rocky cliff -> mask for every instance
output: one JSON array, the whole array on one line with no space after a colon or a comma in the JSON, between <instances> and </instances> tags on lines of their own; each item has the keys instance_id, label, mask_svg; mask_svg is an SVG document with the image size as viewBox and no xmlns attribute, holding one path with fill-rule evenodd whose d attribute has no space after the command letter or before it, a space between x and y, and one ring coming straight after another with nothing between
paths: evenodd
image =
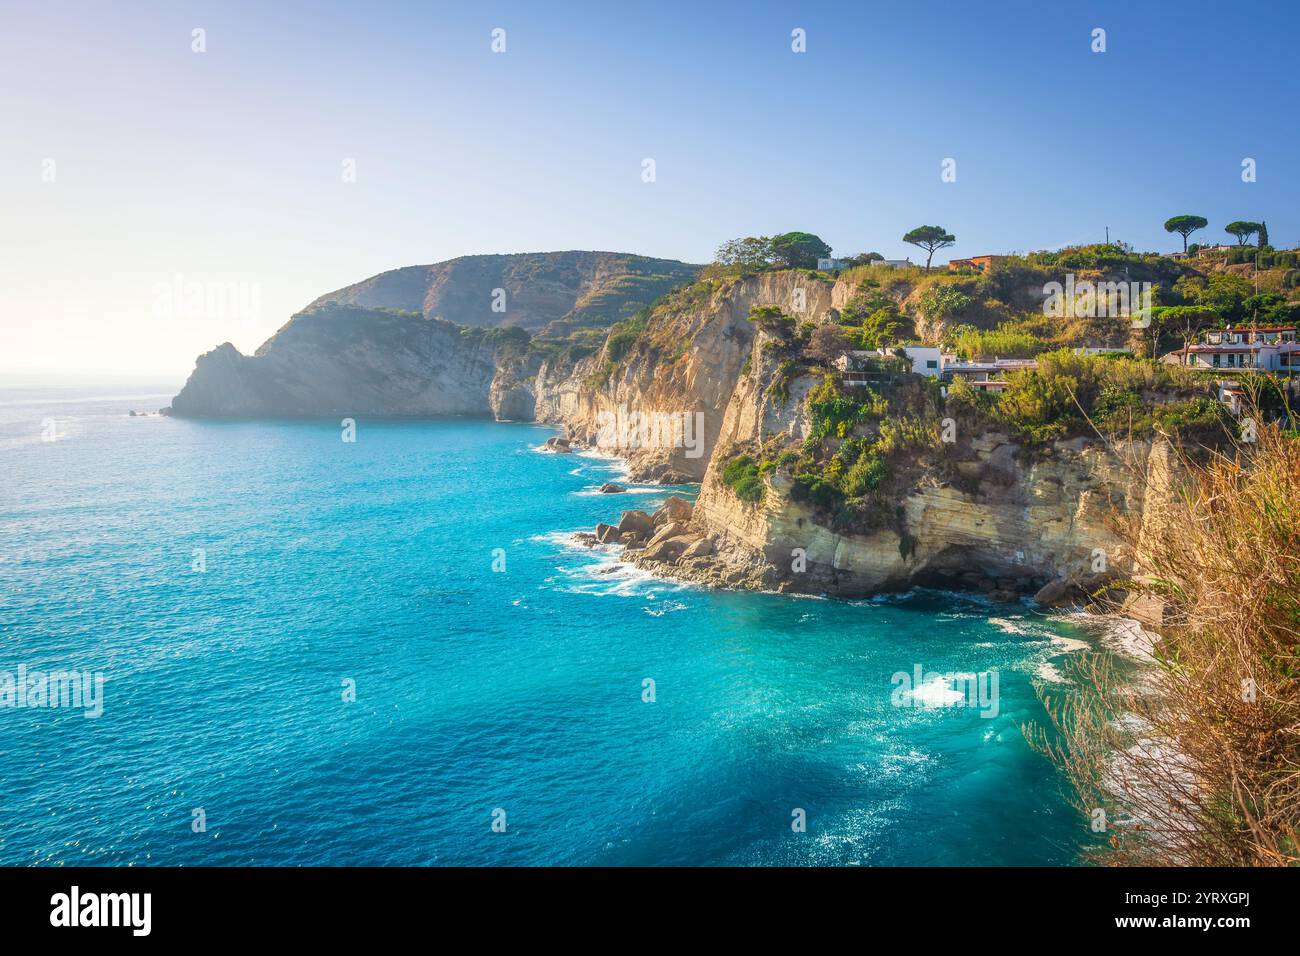
<instances>
[{"instance_id":1,"label":"rocky cliff","mask_svg":"<svg viewBox=\"0 0 1300 956\"><path fill-rule=\"evenodd\" d=\"M522 351L530 330L555 336L578 328L601 329L648 306L673 287L694 277L699 267L675 261L604 252L557 253L464 257L443 263L394 270L318 298L248 357L227 343L200 357L186 386L172 403L171 413L184 416L330 415L478 415L531 421L534 399L529 383L539 370L541 357Z\"/></svg>"},{"instance_id":2,"label":"rocky cliff","mask_svg":"<svg viewBox=\"0 0 1300 956\"><path fill-rule=\"evenodd\" d=\"M702 483L694 508L682 502L650 522L633 512L601 528L601 540L625 542L627 559L668 574L717 585L856 595L927 585L982 590L999 597L1038 591L1050 601L1073 599L1129 569L1115 521L1139 518L1150 505L1150 473L1168 468L1168 446L1134 443L1117 453L1099 442L1080 439L1027 449L996 429L968 429L942 451L942 463L920 460L871 505L878 513L846 526L794 490L791 470L769 457L757 499L740 497L723 472L738 453L797 448L811 433L808 394L822 374L808 374L791 342L807 340L808 328L834 320L858 290L856 280L794 270L700 280L679 287L645 312L580 349L575 338L548 340L569 345L544 348L506 330L465 327L428 315L428 303L452 301L417 274L399 270L320 300L249 357L227 344L204 356L172 408L180 415L344 414L424 415L475 414L561 425L567 440L626 457L635 479ZM420 295L421 312L375 307L380 302L410 305ZM564 321L576 308L565 300L549 308ZM920 380L904 375L920 394Z\"/></svg>"},{"instance_id":3,"label":"rocky cliff","mask_svg":"<svg viewBox=\"0 0 1300 956\"><path fill-rule=\"evenodd\" d=\"M564 425L570 437L603 451L627 457L634 480L702 481L733 407L749 408L772 424L782 420L783 413L768 406L760 395L733 401L769 362L762 348L763 332L748 318L752 307L777 306L807 322L826 321L832 312L835 283L800 272L786 271L735 279L701 282L677 291L655 309L645 330L617 361L611 359L609 347L570 366L542 365L532 381L520 384L534 397L536 420ZM679 427L691 432L680 441L657 441L642 434L647 426L650 430Z\"/></svg>"},{"instance_id":4,"label":"rocky cliff","mask_svg":"<svg viewBox=\"0 0 1300 956\"><path fill-rule=\"evenodd\" d=\"M466 331L451 323L414 314L328 304L298 315L252 356L244 356L228 343L200 357L186 385L172 402L171 413L180 416L347 415L487 415L497 346L483 330Z\"/></svg>"},{"instance_id":5,"label":"rocky cliff","mask_svg":"<svg viewBox=\"0 0 1300 956\"><path fill-rule=\"evenodd\" d=\"M673 516L612 515L601 539L628 544L625 559L662 573L714 585L852 595L902 590L919 585L983 591L1001 599L1038 592L1050 604L1078 599L1131 568L1117 523L1142 516L1153 473L1168 470L1169 446L1139 442L1112 449L1099 440L1076 439L1027 450L1001 432L985 428L961 435L943 453L943 468L920 468L869 528L837 528L824 511L794 495L789 471L775 467L763 474L761 501L744 501L723 479L724 466L737 452L794 444L810 435L807 395L818 377L791 374L779 340L747 317L754 306L803 307L795 321L819 323L834 315L852 293L845 283L783 271L717 284L656 311L634 347L616 364L605 354L588 357L561 377L542 367L533 386L537 418L564 424L571 438L628 458L636 477L702 481L695 507ZM599 427L617 412L648 414L698 412L704 416L702 454L688 458L681 447L639 447Z\"/></svg>"}]
</instances>

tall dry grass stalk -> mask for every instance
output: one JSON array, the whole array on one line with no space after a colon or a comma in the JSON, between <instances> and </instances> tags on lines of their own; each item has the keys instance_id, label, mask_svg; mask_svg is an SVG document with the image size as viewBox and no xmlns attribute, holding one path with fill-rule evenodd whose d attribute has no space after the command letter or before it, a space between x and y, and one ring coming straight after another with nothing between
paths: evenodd
<instances>
[{"instance_id":1,"label":"tall dry grass stalk","mask_svg":"<svg viewBox=\"0 0 1300 956\"><path fill-rule=\"evenodd\" d=\"M1205 457L1172 452L1175 467L1148 475L1148 508L1121 527L1135 557L1137 572L1127 590L1164 609L1155 666L1134 671L1101 652L1085 655L1073 664L1076 692L1064 697L1045 696L1051 728L1030 728L1031 743L1057 760L1074 789L1076 805L1089 822L1103 818L1105 843L1090 854L1098 862L1123 865L1235 866L1300 865L1300 441L1272 425L1260 425L1254 442L1235 441Z\"/></svg>"}]
</instances>

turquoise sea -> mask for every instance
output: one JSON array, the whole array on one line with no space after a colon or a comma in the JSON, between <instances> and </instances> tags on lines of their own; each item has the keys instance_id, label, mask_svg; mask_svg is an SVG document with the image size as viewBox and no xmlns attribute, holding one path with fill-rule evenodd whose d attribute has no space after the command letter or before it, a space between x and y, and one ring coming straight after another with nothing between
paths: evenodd
<instances>
[{"instance_id":1,"label":"turquoise sea","mask_svg":"<svg viewBox=\"0 0 1300 956\"><path fill-rule=\"evenodd\" d=\"M538 452L550 429L483 421L357 422L356 443L344 443L338 422L198 422L127 415L167 404L175 382L148 389L0 389L0 672L77 670L103 674L102 717L71 708L0 707L0 864L821 864L850 865L1071 864L1087 830L1065 803L1053 768L1025 745L1020 726L1043 716L1031 681L1052 678L1082 633L1025 605L992 605L940 592L858 602L705 591L649 579L568 538L627 507L654 508L668 490L635 486L629 496L598 496L594 487L620 474L617 461ZM937 696L924 687L895 707L892 674L931 671L999 674L996 717L974 708L914 706ZM807 832L791 829L802 809Z\"/></svg>"}]
</instances>

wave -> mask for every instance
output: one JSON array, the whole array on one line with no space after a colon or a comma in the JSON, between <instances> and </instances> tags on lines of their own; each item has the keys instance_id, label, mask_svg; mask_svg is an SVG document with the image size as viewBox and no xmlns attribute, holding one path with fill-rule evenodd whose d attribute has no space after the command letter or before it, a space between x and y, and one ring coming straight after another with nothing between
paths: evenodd
<instances>
[{"instance_id":1,"label":"wave","mask_svg":"<svg viewBox=\"0 0 1300 956\"><path fill-rule=\"evenodd\" d=\"M577 491L572 493L576 496L582 497L593 496L616 498L621 494L646 495L661 495L665 496L669 493L661 486L626 486L623 492L615 493L606 493L599 490L598 486Z\"/></svg>"}]
</instances>

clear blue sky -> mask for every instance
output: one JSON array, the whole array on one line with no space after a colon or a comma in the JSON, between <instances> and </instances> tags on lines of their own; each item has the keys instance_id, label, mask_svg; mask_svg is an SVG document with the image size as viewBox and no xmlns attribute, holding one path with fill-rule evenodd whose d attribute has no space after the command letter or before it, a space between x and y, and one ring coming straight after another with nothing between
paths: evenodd
<instances>
[{"instance_id":1,"label":"clear blue sky","mask_svg":"<svg viewBox=\"0 0 1300 956\"><path fill-rule=\"evenodd\" d=\"M725 238L800 228L820 233L841 255L876 249L890 258L916 252L899 238L911 226L934 222L958 235L952 256L1027 250L1114 237L1148 250L1180 246L1160 225L1176 213L1205 214L1212 224L1198 239L1230 241L1220 229L1230 219L1266 219L1274 245L1300 245L1300 125L1295 117L1297 5L1201 3L563 3L0 3L0 176L4 245L0 253L0 369L188 369L195 354L228 339L249 351L313 297L385 269L482 252L604 248L705 262ZM155 288L181 275L185 281L256 283L261 309L255 320L153 314ZM207 53L191 53L191 29L206 29ZM1241 182L1242 158L1257 160L1258 182ZM940 182L940 161L957 160L957 182ZM1092 28L1106 29L1107 52L1090 52ZM507 52L492 54L490 32L505 28ZM807 53L791 52L793 28L806 29ZM641 182L643 158L656 160L657 182ZM356 159L357 182L342 183L343 159ZM41 182L45 159L56 160L57 181Z\"/></svg>"}]
</instances>

